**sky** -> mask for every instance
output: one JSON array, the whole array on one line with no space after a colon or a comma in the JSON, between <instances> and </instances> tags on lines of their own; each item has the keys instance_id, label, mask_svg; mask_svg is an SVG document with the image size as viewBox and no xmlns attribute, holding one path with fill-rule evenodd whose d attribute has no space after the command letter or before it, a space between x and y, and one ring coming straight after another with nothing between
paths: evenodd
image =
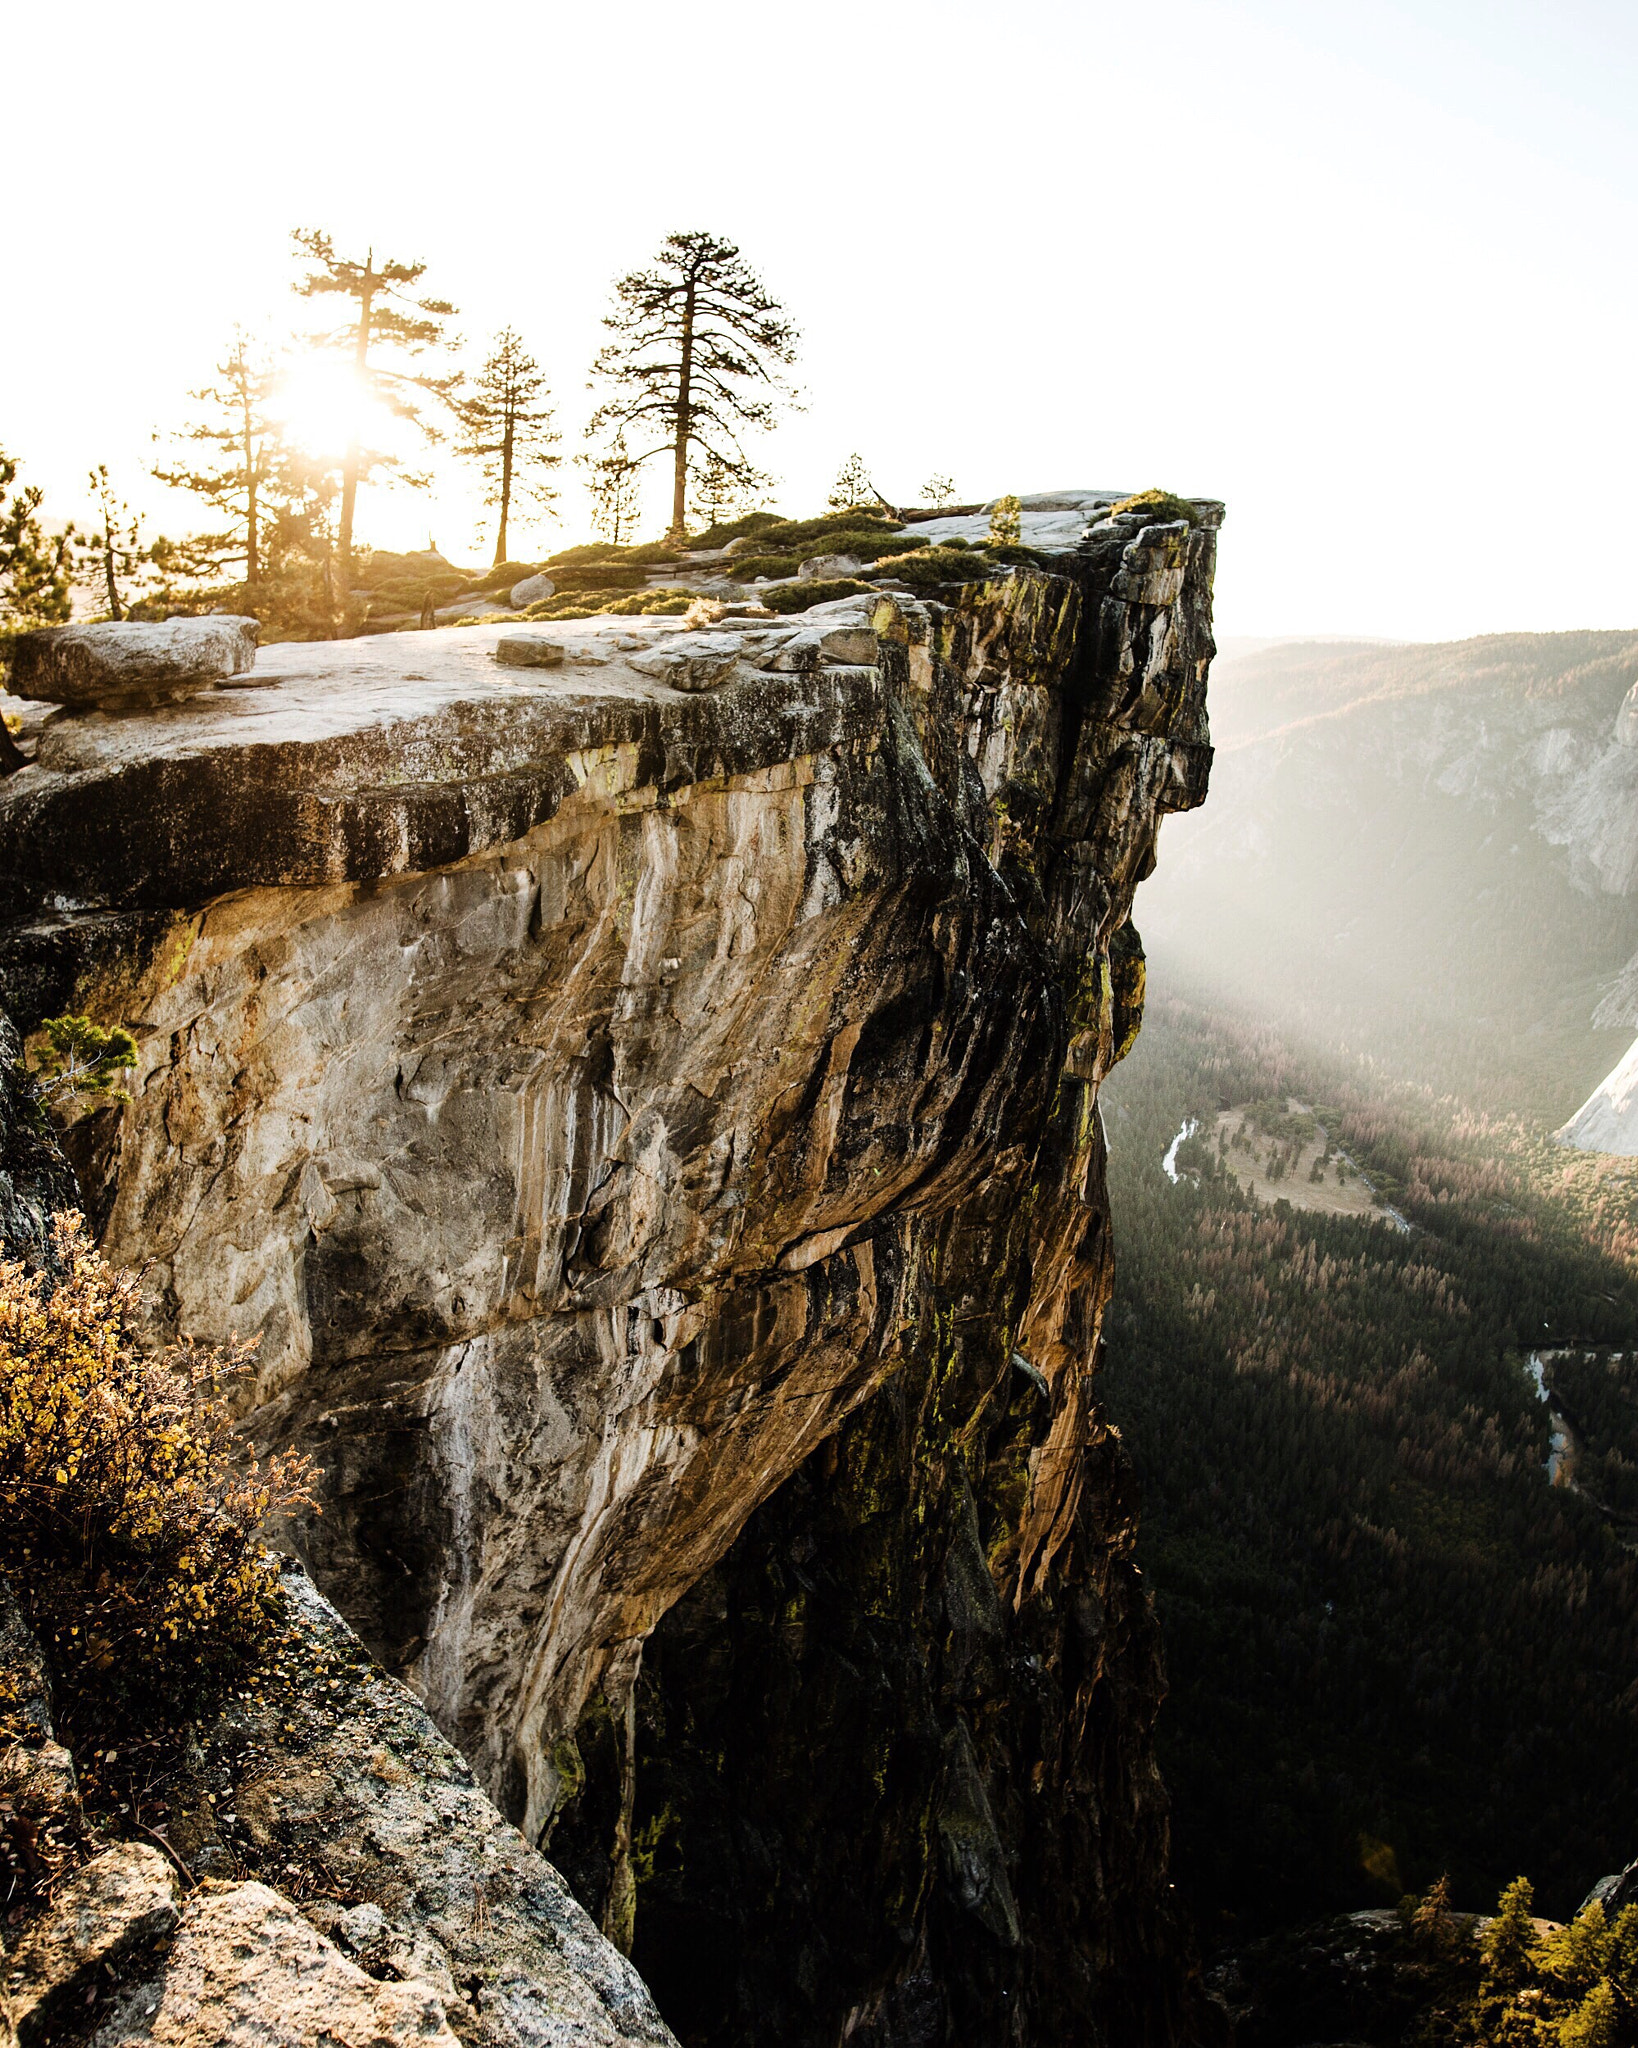
<instances>
[{"instance_id":1,"label":"sky","mask_svg":"<svg viewBox=\"0 0 1638 2048\"><path fill-rule=\"evenodd\" d=\"M287 0L277 9L92 0L74 10L17 9L7 21L8 305L0 326L0 439L61 518L82 513L85 470L100 461L159 532L205 523L200 507L150 479L235 322L285 331L309 315L291 293L293 227L322 227L343 247L426 261L425 287L455 302L470 361L509 322L549 371L570 455L593 403L585 384L614 278L646 262L667 232L700 226L736 241L801 327L801 409L749 450L780 481L771 502L792 516L817 510L842 459L857 449L887 496L911 503L935 470L972 498L1069 487L1162 488L1226 499L1217 610L1223 636L1354 634L1409 638L1638 624L1638 504L1632 361L1638 314L1638 7L1599 0L1325 0L1011 1L834 0L824 9L488 3L481 11ZM371 487L359 503L362 539L488 561L479 492L444 450L431 495ZM586 506L570 472L559 526L524 529L513 556L586 538Z\"/></svg>"}]
</instances>

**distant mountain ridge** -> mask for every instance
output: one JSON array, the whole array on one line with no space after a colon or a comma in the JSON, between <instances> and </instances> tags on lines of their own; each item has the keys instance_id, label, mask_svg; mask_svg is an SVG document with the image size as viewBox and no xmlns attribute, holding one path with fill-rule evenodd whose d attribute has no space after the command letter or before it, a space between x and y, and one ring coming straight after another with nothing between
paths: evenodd
<instances>
[{"instance_id":1,"label":"distant mountain ridge","mask_svg":"<svg viewBox=\"0 0 1638 2048\"><path fill-rule=\"evenodd\" d=\"M1211 801L1197 816L1167 821L1162 866L1137 905L1146 938L1245 1001L1440 1086L1478 1086L1481 1095L1559 1124L1617 1062L1625 1041L1610 1034L1638 1020L1638 629L1621 631L1494 635L1441 644L1279 643L1219 664L1213 679L1214 768Z\"/></svg>"}]
</instances>

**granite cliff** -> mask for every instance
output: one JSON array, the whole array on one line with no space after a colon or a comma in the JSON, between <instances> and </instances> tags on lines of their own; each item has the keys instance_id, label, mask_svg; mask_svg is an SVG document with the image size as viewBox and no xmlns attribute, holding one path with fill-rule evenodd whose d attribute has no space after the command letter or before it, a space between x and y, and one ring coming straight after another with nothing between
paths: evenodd
<instances>
[{"instance_id":1,"label":"granite cliff","mask_svg":"<svg viewBox=\"0 0 1638 2048\"><path fill-rule=\"evenodd\" d=\"M1139 1028L1144 958L1128 918L1163 817L1204 797L1215 505L1167 525L1070 493L1040 506L1034 559L931 594L887 587L788 619L592 620L543 630L516 667L488 628L264 650L254 671L180 705L48 721L31 763L0 785L0 976L19 1029L69 1007L130 1025L141 1047L127 1102L68 1133L105 1253L144 1270L154 1334L261 1334L242 1427L257 1445L304 1447L322 1468L324 1512L285 1537L373 1653L415 1691L504 1813L544 1848L643 1973L684 2042L1173 2041L1188 1995L1165 1879L1166 1807L1148 1743L1162 1688L1154 1623L1131 1556L1134 1509L1123 1453L1099 1413L1094 1376L1112 1265L1097 1087Z\"/></svg>"}]
</instances>

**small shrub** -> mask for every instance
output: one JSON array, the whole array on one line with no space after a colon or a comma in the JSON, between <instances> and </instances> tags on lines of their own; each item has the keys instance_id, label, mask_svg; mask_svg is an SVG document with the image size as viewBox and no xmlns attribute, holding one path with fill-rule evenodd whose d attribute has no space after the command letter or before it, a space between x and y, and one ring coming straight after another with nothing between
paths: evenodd
<instances>
[{"instance_id":1,"label":"small shrub","mask_svg":"<svg viewBox=\"0 0 1638 2048\"><path fill-rule=\"evenodd\" d=\"M68 1107L84 1096L124 1098L113 1085L116 1074L134 1064L138 1050L133 1036L121 1027L101 1028L87 1016L67 1014L42 1021L47 1043L32 1054L29 1065L41 1101Z\"/></svg>"},{"instance_id":2,"label":"small shrub","mask_svg":"<svg viewBox=\"0 0 1638 2048\"><path fill-rule=\"evenodd\" d=\"M1002 547L1020 544L1022 538L1021 523L1022 509L1019 497L1014 494L998 498L992 506L990 515L989 540L995 546Z\"/></svg>"},{"instance_id":3,"label":"small shrub","mask_svg":"<svg viewBox=\"0 0 1638 2048\"><path fill-rule=\"evenodd\" d=\"M813 552L845 554L865 562L873 562L893 556L921 550L927 543L916 537L889 532L847 530L827 537Z\"/></svg>"},{"instance_id":4,"label":"small shrub","mask_svg":"<svg viewBox=\"0 0 1638 2048\"><path fill-rule=\"evenodd\" d=\"M447 584L452 590L467 587L472 580L471 576L433 552L410 554L372 549L358 564L352 579L358 587L373 594L395 586L404 586L418 590Z\"/></svg>"},{"instance_id":5,"label":"small shrub","mask_svg":"<svg viewBox=\"0 0 1638 2048\"><path fill-rule=\"evenodd\" d=\"M600 615L617 616L667 616L685 613L698 594L693 591L673 587L652 589L633 596L621 598L601 606Z\"/></svg>"},{"instance_id":6,"label":"small shrub","mask_svg":"<svg viewBox=\"0 0 1638 2048\"><path fill-rule=\"evenodd\" d=\"M890 576L915 588L930 588L951 583L979 581L986 573L986 564L969 552L937 546L925 548L894 558L889 567Z\"/></svg>"},{"instance_id":7,"label":"small shrub","mask_svg":"<svg viewBox=\"0 0 1638 2048\"><path fill-rule=\"evenodd\" d=\"M1198 515L1195 507L1189 502L1169 492L1155 488L1136 494L1112 505L1102 517L1112 517L1139 513L1145 515L1152 524L1167 524L1182 521L1192 526L1196 523Z\"/></svg>"},{"instance_id":8,"label":"small shrub","mask_svg":"<svg viewBox=\"0 0 1638 2048\"><path fill-rule=\"evenodd\" d=\"M52 1239L60 1276L54 1286L15 1263L0 1263L0 1559L67 1695L95 1694L99 1726L110 1725L121 1707L148 1701L187 1712L256 1647L278 1607L277 1566L256 1533L268 1511L310 1500L308 1467L291 1453L260 1469L235 1465L222 1382L243 1368L249 1345L216 1352L183 1344L156 1361L143 1353L134 1334L137 1276L112 1270L93 1249L77 1214L57 1216Z\"/></svg>"},{"instance_id":9,"label":"small shrub","mask_svg":"<svg viewBox=\"0 0 1638 2048\"><path fill-rule=\"evenodd\" d=\"M463 596L478 593L504 592L537 572L537 565L518 562L506 562L496 566L471 584L462 592Z\"/></svg>"},{"instance_id":10,"label":"small shrub","mask_svg":"<svg viewBox=\"0 0 1638 2048\"><path fill-rule=\"evenodd\" d=\"M607 562L624 558L628 551L622 545L606 542L596 542L573 546L548 557L541 565L543 571L555 578L559 569L591 562Z\"/></svg>"},{"instance_id":11,"label":"small shrub","mask_svg":"<svg viewBox=\"0 0 1638 2048\"><path fill-rule=\"evenodd\" d=\"M730 565L729 574L737 582L750 582L762 577L783 578L795 576L798 572L802 557L795 555L758 555L740 557Z\"/></svg>"},{"instance_id":12,"label":"small shrub","mask_svg":"<svg viewBox=\"0 0 1638 2048\"><path fill-rule=\"evenodd\" d=\"M829 551L832 537L841 533L894 532L897 523L888 520L885 514L873 513L870 508L857 506L804 521L779 521L731 544L729 552L733 554L799 552L803 555Z\"/></svg>"},{"instance_id":13,"label":"small shrub","mask_svg":"<svg viewBox=\"0 0 1638 2048\"><path fill-rule=\"evenodd\" d=\"M560 594L568 591L599 589L611 592L643 588L647 580L647 572L641 565L605 560L596 562L563 564L546 569Z\"/></svg>"},{"instance_id":14,"label":"small shrub","mask_svg":"<svg viewBox=\"0 0 1638 2048\"><path fill-rule=\"evenodd\" d=\"M787 523L778 514L756 510L728 522L719 522L697 534L686 537L684 544L690 550L702 551L719 549L729 546L733 541L757 535L769 528Z\"/></svg>"},{"instance_id":15,"label":"small shrub","mask_svg":"<svg viewBox=\"0 0 1638 2048\"><path fill-rule=\"evenodd\" d=\"M870 584L851 579L815 580L786 584L762 593L762 600L773 611L783 614L799 613L821 603L870 591Z\"/></svg>"},{"instance_id":16,"label":"small shrub","mask_svg":"<svg viewBox=\"0 0 1638 2048\"><path fill-rule=\"evenodd\" d=\"M994 562L1022 566L1030 566L1063 573L1063 563L1051 554L1031 548L1021 543L995 544L986 544L984 551L987 558Z\"/></svg>"},{"instance_id":17,"label":"small shrub","mask_svg":"<svg viewBox=\"0 0 1638 2048\"><path fill-rule=\"evenodd\" d=\"M678 556L678 549L670 542L660 541L631 547L624 550L621 559L630 564L656 566L675 562Z\"/></svg>"}]
</instances>

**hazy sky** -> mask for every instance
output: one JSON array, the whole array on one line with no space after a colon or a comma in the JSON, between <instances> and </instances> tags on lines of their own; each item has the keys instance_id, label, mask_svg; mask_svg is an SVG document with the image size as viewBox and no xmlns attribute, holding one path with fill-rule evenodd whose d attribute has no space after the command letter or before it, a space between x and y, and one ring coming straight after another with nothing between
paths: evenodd
<instances>
[{"instance_id":1,"label":"hazy sky","mask_svg":"<svg viewBox=\"0 0 1638 2048\"><path fill-rule=\"evenodd\" d=\"M935 468L973 496L1075 485L1173 488L1227 499L1218 620L1226 634L1343 633L1443 637L1497 629L1638 625L1638 532L1632 362L1638 299L1638 7L1599 0L1192 0L905 4L606 6L365 7L346 0L252 8L92 1L73 10L18 9L7 21L8 303L0 329L0 439L64 513L78 510L84 469L99 459L174 532L198 515L143 474L235 320L294 322L288 230L321 225L340 242L422 259L474 344L511 321L552 372L571 452L590 403L584 385L610 283L674 228L703 226L736 239L800 323L807 410L757 447L788 513L812 510L844 455L859 448L887 493L911 498ZM450 479L432 501L371 489L360 503L363 538L476 557L479 517L470 484ZM523 535L533 551L582 537L582 503L571 481L566 527Z\"/></svg>"}]
</instances>

